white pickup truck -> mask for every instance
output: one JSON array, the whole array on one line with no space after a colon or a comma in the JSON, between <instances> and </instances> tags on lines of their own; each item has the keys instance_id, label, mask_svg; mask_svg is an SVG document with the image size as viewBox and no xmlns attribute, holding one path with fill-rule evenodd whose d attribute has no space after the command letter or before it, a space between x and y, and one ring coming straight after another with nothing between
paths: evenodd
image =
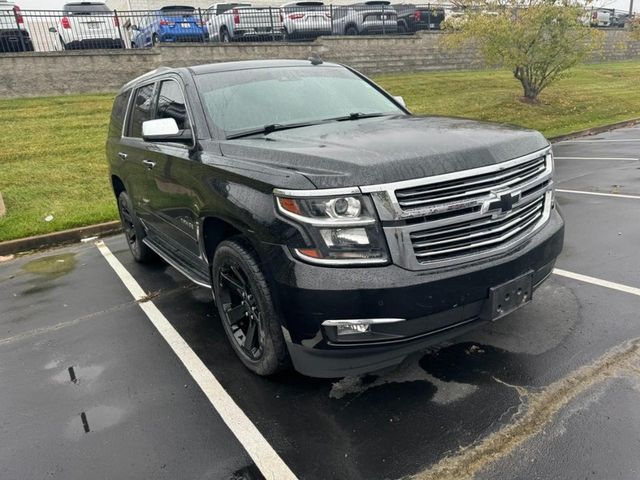
<instances>
[{"instance_id":1,"label":"white pickup truck","mask_svg":"<svg viewBox=\"0 0 640 480\"><path fill-rule=\"evenodd\" d=\"M583 24L592 26L593 27L607 27L611 26L612 21L615 11L616 10L604 8L598 8L587 11L583 17Z\"/></svg>"},{"instance_id":2,"label":"white pickup truck","mask_svg":"<svg viewBox=\"0 0 640 480\"><path fill-rule=\"evenodd\" d=\"M211 40L223 42L240 41L281 40L284 34L283 16L281 10L276 7L259 7L244 3L218 3L210 6L207 10L208 21L207 25Z\"/></svg>"}]
</instances>

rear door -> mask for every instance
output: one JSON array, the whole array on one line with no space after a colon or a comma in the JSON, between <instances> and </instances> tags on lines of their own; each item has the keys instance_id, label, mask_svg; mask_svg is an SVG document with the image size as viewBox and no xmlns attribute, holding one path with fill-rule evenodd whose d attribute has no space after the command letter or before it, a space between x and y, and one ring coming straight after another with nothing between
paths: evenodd
<instances>
[{"instance_id":1,"label":"rear door","mask_svg":"<svg viewBox=\"0 0 640 480\"><path fill-rule=\"evenodd\" d=\"M142 125L144 121L151 120L154 114L155 103L156 82L151 82L137 88L133 93L130 103L124 135L116 153L120 160L123 174L134 209L147 229L152 229L155 224L150 206L152 193L154 189L153 178L148 165L144 163L147 158L148 145L142 138Z\"/></svg>"}]
</instances>

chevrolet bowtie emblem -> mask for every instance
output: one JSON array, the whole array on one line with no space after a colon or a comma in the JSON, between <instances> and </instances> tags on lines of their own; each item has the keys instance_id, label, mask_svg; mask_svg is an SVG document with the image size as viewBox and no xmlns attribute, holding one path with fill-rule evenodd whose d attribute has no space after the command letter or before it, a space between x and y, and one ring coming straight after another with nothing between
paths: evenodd
<instances>
[{"instance_id":1,"label":"chevrolet bowtie emblem","mask_svg":"<svg viewBox=\"0 0 640 480\"><path fill-rule=\"evenodd\" d=\"M520 193L507 192L505 193L499 194L499 199L490 203L489 210L495 210L499 209L503 213L510 211L515 203L519 201L520 197Z\"/></svg>"}]
</instances>

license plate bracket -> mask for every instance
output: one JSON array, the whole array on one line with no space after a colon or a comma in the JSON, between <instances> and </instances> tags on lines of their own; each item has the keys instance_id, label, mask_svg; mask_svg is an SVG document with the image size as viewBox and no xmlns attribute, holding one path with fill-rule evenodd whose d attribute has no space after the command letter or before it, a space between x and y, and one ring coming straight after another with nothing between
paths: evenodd
<instances>
[{"instance_id":1,"label":"license plate bracket","mask_svg":"<svg viewBox=\"0 0 640 480\"><path fill-rule=\"evenodd\" d=\"M533 271L530 271L523 275L507 282L489 289L489 296L485 303L481 316L482 319L494 321L505 316L531 301L533 292Z\"/></svg>"}]
</instances>

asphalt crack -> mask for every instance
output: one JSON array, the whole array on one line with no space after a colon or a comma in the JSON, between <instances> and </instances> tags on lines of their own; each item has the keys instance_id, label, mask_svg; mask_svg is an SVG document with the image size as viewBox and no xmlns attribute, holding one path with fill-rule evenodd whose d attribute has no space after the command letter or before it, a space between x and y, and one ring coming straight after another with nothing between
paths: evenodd
<instances>
[{"instance_id":1,"label":"asphalt crack","mask_svg":"<svg viewBox=\"0 0 640 480\"><path fill-rule=\"evenodd\" d=\"M541 432L553 419L560 410L581 394L594 386L614 377L631 374L636 375L640 372L634 363L640 361L640 338L636 338L610 350L590 364L582 367L563 378L536 392L526 391L525 400L521 413L512 423L489 435L480 441L460 449L456 454L444 458L430 468L411 477L414 480L423 480L470 479L493 463L509 454L527 440Z\"/></svg>"}]
</instances>

